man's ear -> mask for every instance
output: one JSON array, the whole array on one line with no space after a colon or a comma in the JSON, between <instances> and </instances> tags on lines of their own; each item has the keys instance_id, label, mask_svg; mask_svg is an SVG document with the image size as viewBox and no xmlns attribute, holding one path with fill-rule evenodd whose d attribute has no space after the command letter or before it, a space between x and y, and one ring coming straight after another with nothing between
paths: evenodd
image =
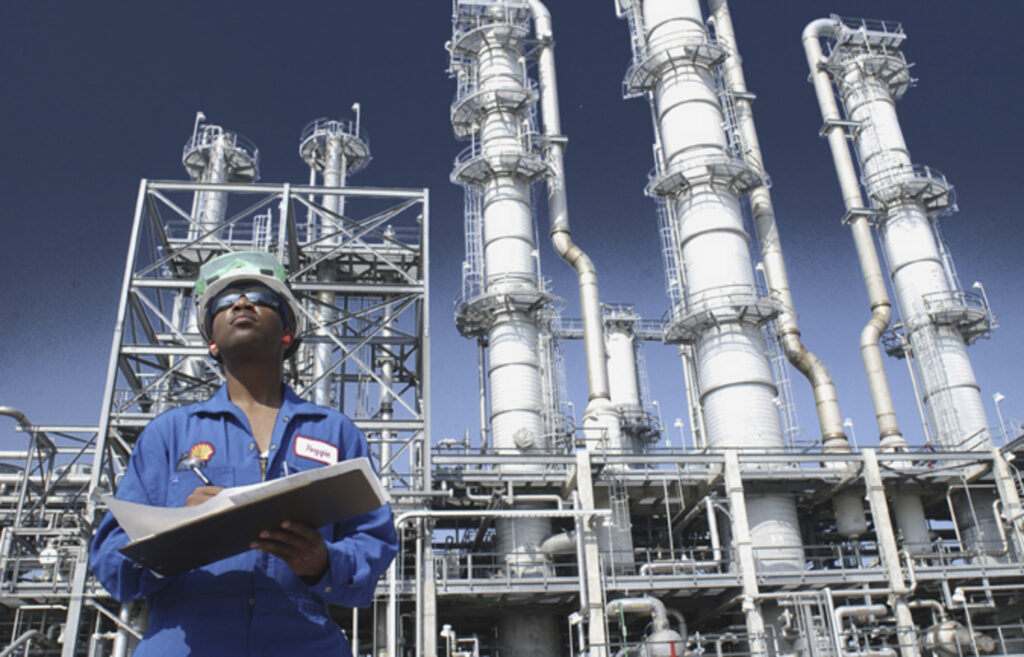
<instances>
[{"instance_id":1,"label":"man's ear","mask_svg":"<svg viewBox=\"0 0 1024 657\"><path fill-rule=\"evenodd\" d=\"M290 333L285 333L282 338L281 341L286 346L291 344L293 340L294 339L292 334Z\"/></svg>"},{"instance_id":2,"label":"man's ear","mask_svg":"<svg viewBox=\"0 0 1024 657\"><path fill-rule=\"evenodd\" d=\"M217 346L214 341L211 340L208 346L211 357L218 358L219 354Z\"/></svg>"}]
</instances>

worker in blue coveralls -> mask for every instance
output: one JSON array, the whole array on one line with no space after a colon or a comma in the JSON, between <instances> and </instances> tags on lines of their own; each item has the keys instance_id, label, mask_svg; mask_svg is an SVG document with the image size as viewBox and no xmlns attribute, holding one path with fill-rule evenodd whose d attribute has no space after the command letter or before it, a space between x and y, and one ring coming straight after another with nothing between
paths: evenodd
<instances>
[{"instance_id":1,"label":"worker in blue coveralls","mask_svg":"<svg viewBox=\"0 0 1024 657\"><path fill-rule=\"evenodd\" d=\"M208 401L171 410L155 418L140 435L115 496L144 504L170 507L200 504L225 487L250 484L369 454L363 433L343 414L317 406L298 397L282 380L282 361L295 352L298 303L285 283L285 270L270 253L236 252L212 259L202 267L196 284L199 330L209 342L210 354L221 363L227 383ZM103 585L120 602L145 596L149 614L148 628L134 656L351 655L349 646L339 627L329 618L327 605L364 606L370 604L376 583L396 555L397 539L391 508L387 506L322 529L288 521L259 535L248 551L174 577L162 577L122 555L118 550L129 541L111 513L104 517L93 539L90 564Z\"/></svg>"}]
</instances>

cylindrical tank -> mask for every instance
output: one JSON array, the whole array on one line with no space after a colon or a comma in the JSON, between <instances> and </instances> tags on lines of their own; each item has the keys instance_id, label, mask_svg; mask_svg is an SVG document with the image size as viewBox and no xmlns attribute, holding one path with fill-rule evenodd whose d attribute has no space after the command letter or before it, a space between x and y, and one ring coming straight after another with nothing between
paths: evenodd
<instances>
[{"instance_id":1,"label":"cylindrical tank","mask_svg":"<svg viewBox=\"0 0 1024 657\"><path fill-rule=\"evenodd\" d=\"M892 81L903 78L894 74L907 66L900 55L887 51L883 54L868 47L870 36L864 36L864 42L853 40L840 49L841 72L837 76L841 99L849 119L858 125L853 137L861 163L862 180L869 194L884 212L878 226L890 274L921 385L923 398L936 445L946 450L981 449L990 445L985 414L978 386L966 352L966 344L954 327L937 321L934 304L954 299L954 286L947 273L933 224L935 208L927 200L905 191L908 182L915 181L917 188L931 181L929 173L921 174L912 164L895 109L895 101L906 89Z\"/></svg>"},{"instance_id":2,"label":"cylindrical tank","mask_svg":"<svg viewBox=\"0 0 1024 657\"><path fill-rule=\"evenodd\" d=\"M932 539L920 495L901 491L896 491L892 498L892 509L897 529L902 539L901 547L913 555L926 554L932 552L931 545Z\"/></svg>"},{"instance_id":3,"label":"cylindrical tank","mask_svg":"<svg viewBox=\"0 0 1024 657\"><path fill-rule=\"evenodd\" d=\"M650 189L669 198L684 269L684 310L678 320L689 328L689 338L694 346L698 388L709 448L778 450L785 448L775 399L777 395L758 313L747 314L744 309L758 302L749 236L745 231L737 184L722 181L758 176L732 155L725 129L726 121L713 71L720 52L708 37L698 0L645 0L631 6L631 24L642 27L643 47L638 50L626 84L631 93L652 98L660 153L659 176ZM803 567L802 543L794 500L786 494L747 495L748 518L756 555L763 568L797 570ZM731 177L715 175L725 169L734 173Z\"/></svg>"},{"instance_id":4,"label":"cylindrical tank","mask_svg":"<svg viewBox=\"0 0 1024 657\"><path fill-rule=\"evenodd\" d=\"M456 0L453 7L452 72L460 83L451 114L456 135L474 142L467 155L458 158L452 180L475 189L466 192L480 195L483 289L476 298L463 299L460 309L465 335L486 335L487 349L490 429L494 450L503 455L541 453L547 449L543 418L543 381L541 373L538 310L547 299L538 282L530 185L545 169L531 145L530 106L537 98L524 79L524 51L529 30L529 12L525 1L499 5L475 0ZM547 555L537 549L552 533L549 519L500 519L496 524L497 549L510 578L546 575L550 569ZM497 621L501 653L516 657L555 657L559 652L558 628L554 616L510 610ZM518 463L499 466L504 473L523 473L543 470L546 466Z\"/></svg>"}]
</instances>

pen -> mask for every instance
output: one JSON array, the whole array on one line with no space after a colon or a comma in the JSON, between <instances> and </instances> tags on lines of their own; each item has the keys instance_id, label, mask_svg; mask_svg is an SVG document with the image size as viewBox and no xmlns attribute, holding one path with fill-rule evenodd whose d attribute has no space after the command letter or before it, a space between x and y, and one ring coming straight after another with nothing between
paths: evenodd
<instances>
[{"instance_id":1,"label":"pen","mask_svg":"<svg viewBox=\"0 0 1024 657\"><path fill-rule=\"evenodd\" d=\"M214 486L213 482L201 471L197 465L192 465L191 469L200 479L204 485L209 486Z\"/></svg>"}]
</instances>

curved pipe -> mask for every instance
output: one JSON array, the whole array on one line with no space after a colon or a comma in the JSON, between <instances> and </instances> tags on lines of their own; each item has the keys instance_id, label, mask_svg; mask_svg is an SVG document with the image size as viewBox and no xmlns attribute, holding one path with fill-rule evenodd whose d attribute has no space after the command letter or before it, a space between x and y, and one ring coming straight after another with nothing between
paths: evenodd
<instances>
[{"instance_id":1,"label":"curved pipe","mask_svg":"<svg viewBox=\"0 0 1024 657\"><path fill-rule=\"evenodd\" d=\"M7 657L14 654L17 648L29 641L34 639L48 648L56 648L58 643L39 630L32 629L24 633L17 638L0 653L0 657Z\"/></svg>"},{"instance_id":2,"label":"curved pipe","mask_svg":"<svg viewBox=\"0 0 1024 657\"><path fill-rule=\"evenodd\" d=\"M652 619L652 632L669 629L669 624L666 609L663 603L655 597L642 597L640 598L622 598L609 602L606 608L607 615L628 614L649 614Z\"/></svg>"},{"instance_id":3,"label":"curved pipe","mask_svg":"<svg viewBox=\"0 0 1024 657\"><path fill-rule=\"evenodd\" d=\"M848 617L857 618L862 618L870 616L885 616L888 612L888 607L882 603L873 605L863 605L841 606L834 609L834 619L836 626L841 633L844 620ZM893 648L870 649L865 651L849 652L841 648L841 656L846 657L896 657L897 653Z\"/></svg>"},{"instance_id":4,"label":"curved pipe","mask_svg":"<svg viewBox=\"0 0 1024 657\"><path fill-rule=\"evenodd\" d=\"M573 530L553 535L542 542L538 548L539 552L549 555L556 553L562 553L575 551L576 547L576 534Z\"/></svg>"},{"instance_id":5,"label":"curved pipe","mask_svg":"<svg viewBox=\"0 0 1024 657\"><path fill-rule=\"evenodd\" d=\"M668 608L667 613L676 621L677 631L681 637L683 642L685 643L688 637L688 627L685 618L682 613L674 609Z\"/></svg>"},{"instance_id":6,"label":"curved pipe","mask_svg":"<svg viewBox=\"0 0 1024 657\"><path fill-rule=\"evenodd\" d=\"M787 358L808 380L812 387L825 452L849 452L850 448L843 426L843 420L833 379L825 364L802 343L782 252L771 196L767 185L763 185L750 192L750 201L768 286L781 302L782 310L776 322L780 340ZM751 98L747 90L727 0L708 0L719 41L726 42L728 54L723 65L726 83L729 90L735 93L736 120L746 148L743 158L759 172L765 171L751 106Z\"/></svg>"},{"instance_id":7,"label":"curved pipe","mask_svg":"<svg viewBox=\"0 0 1024 657\"><path fill-rule=\"evenodd\" d=\"M869 388L879 430L880 447L885 451L907 448L907 444L900 431L883 362L879 339L888 327L892 313L883 275L873 241L855 169L846 140L828 73L821 66L824 58L819 38L833 33L836 26L835 19L817 19L806 26L802 35L804 49L824 125L823 132L827 136L864 280L869 296L872 315L860 335L860 349L869 383Z\"/></svg>"},{"instance_id":8,"label":"curved pipe","mask_svg":"<svg viewBox=\"0 0 1024 657\"><path fill-rule=\"evenodd\" d=\"M529 0L536 38L539 43L538 72L543 130L546 138L547 162L552 172L547 181L551 239L556 252L575 269L578 279L590 402L601 400L610 403L610 397L596 269L588 255L573 242L570 234L564 174L564 152L566 141L561 131L553 47L553 36L550 12L540 0Z\"/></svg>"}]
</instances>

